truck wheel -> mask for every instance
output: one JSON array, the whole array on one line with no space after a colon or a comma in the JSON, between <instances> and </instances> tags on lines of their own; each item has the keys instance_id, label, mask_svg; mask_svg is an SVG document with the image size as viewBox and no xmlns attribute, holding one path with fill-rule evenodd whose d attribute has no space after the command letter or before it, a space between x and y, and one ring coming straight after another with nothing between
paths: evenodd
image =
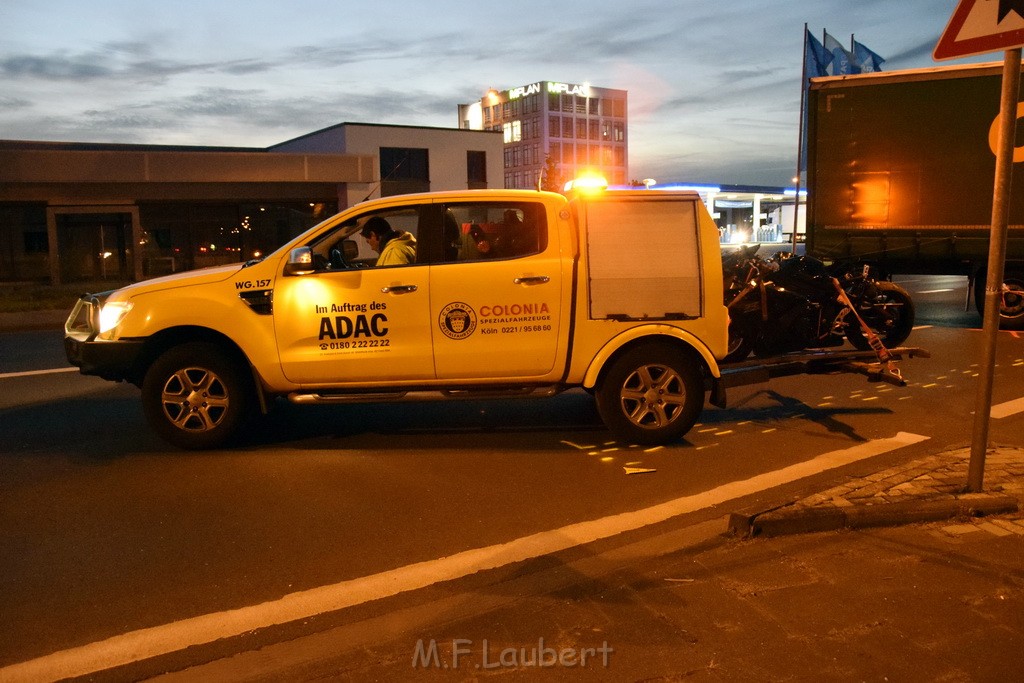
<instances>
[{"instance_id":1,"label":"truck wheel","mask_svg":"<svg viewBox=\"0 0 1024 683\"><path fill-rule=\"evenodd\" d=\"M234 434L247 416L253 403L253 395L244 370L218 346L210 343L196 342L173 347L158 357L146 373L141 389L144 412L152 428L166 441L183 449L207 449L221 446Z\"/></svg>"},{"instance_id":2,"label":"truck wheel","mask_svg":"<svg viewBox=\"0 0 1024 683\"><path fill-rule=\"evenodd\" d=\"M681 437L693 426L703 406L704 390L701 374L696 366L677 350L667 345L659 344L634 347L616 359L603 377L596 393L597 409L605 425L620 439L636 444L662 444Z\"/></svg>"},{"instance_id":3,"label":"truck wheel","mask_svg":"<svg viewBox=\"0 0 1024 683\"><path fill-rule=\"evenodd\" d=\"M911 297L907 291L895 283L884 281L874 283L875 295L871 298L858 302L857 312L887 348L895 348L904 342L911 334L915 319L915 308ZM858 321L851 315L846 318L846 336L854 347L861 350L870 350L870 345Z\"/></svg>"},{"instance_id":4,"label":"truck wheel","mask_svg":"<svg viewBox=\"0 0 1024 683\"><path fill-rule=\"evenodd\" d=\"M1024 329L1024 273L1012 272L1004 275L1004 287L1001 297L999 328L1007 330L1019 330ZM983 314L985 302L985 272L979 274L975 286L975 301L979 314Z\"/></svg>"}]
</instances>

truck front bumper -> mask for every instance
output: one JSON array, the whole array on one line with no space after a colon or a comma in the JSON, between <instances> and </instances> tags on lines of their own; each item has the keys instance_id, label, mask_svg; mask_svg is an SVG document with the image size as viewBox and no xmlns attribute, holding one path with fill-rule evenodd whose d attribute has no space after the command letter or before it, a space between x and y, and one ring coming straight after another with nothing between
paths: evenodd
<instances>
[{"instance_id":1,"label":"truck front bumper","mask_svg":"<svg viewBox=\"0 0 1024 683\"><path fill-rule=\"evenodd\" d=\"M94 295L84 295L76 304L65 324L64 348L69 363L80 368L82 374L95 376L114 381L128 381L137 383L142 379L137 376L138 361L143 350L144 341L136 339L109 341L97 341L99 301Z\"/></svg>"}]
</instances>

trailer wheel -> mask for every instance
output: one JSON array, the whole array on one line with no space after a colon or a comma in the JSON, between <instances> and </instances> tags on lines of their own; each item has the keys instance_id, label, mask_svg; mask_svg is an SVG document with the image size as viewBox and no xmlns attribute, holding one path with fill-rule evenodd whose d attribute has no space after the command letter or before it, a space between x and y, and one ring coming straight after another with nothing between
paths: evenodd
<instances>
[{"instance_id":1,"label":"trailer wheel","mask_svg":"<svg viewBox=\"0 0 1024 683\"><path fill-rule=\"evenodd\" d=\"M144 413L151 426L165 441L184 449L209 449L224 445L235 433L252 411L254 395L243 368L215 344L198 342L173 347L157 358L146 373L141 389Z\"/></svg>"},{"instance_id":2,"label":"trailer wheel","mask_svg":"<svg viewBox=\"0 0 1024 683\"><path fill-rule=\"evenodd\" d=\"M695 424L703 405L704 389L701 373L698 368L684 353L666 344L648 344L631 348L614 361L603 377L597 389L596 400L598 411L604 423L618 438L632 443L649 445L666 443L681 437Z\"/></svg>"},{"instance_id":3,"label":"trailer wheel","mask_svg":"<svg viewBox=\"0 0 1024 683\"><path fill-rule=\"evenodd\" d=\"M1024 272L1011 272L1004 275L1003 289L1001 293L999 327L1006 330L1019 330L1024 329ZM985 300L985 274L983 270L976 278L975 289L975 301L978 312L983 315Z\"/></svg>"},{"instance_id":4,"label":"trailer wheel","mask_svg":"<svg viewBox=\"0 0 1024 683\"><path fill-rule=\"evenodd\" d=\"M874 282L875 295L858 303L857 312L887 348L894 348L903 343L911 334L915 318L915 308L909 293L897 284L886 281ZM861 350L870 350L870 345L858 321L849 315L846 319L846 336L854 347Z\"/></svg>"}]
</instances>

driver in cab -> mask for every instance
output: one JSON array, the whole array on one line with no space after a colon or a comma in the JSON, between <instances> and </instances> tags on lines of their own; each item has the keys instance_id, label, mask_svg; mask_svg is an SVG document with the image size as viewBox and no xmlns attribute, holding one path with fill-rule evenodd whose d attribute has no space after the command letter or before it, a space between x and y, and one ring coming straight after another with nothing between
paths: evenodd
<instances>
[{"instance_id":1,"label":"driver in cab","mask_svg":"<svg viewBox=\"0 0 1024 683\"><path fill-rule=\"evenodd\" d=\"M390 266L411 264L415 262L416 252L416 238L408 231L394 230L385 218L378 216L373 216L367 221L360 232L370 249L379 254L375 266Z\"/></svg>"}]
</instances>

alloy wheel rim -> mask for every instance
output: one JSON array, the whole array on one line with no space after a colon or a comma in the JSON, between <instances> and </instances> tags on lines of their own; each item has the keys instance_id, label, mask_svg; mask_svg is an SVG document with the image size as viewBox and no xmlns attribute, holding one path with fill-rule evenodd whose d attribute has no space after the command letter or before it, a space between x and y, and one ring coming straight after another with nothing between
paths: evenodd
<instances>
[{"instance_id":1,"label":"alloy wheel rim","mask_svg":"<svg viewBox=\"0 0 1024 683\"><path fill-rule=\"evenodd\" d=\"M651 364L637 368L624 380L620 393L620 399L622 410L629 421L636 426L646 429L662 428L674 421L682 414L686 399L685 385L681 376L673 369L665 365Z\"/></svg>"},{"instance_id":2,"label":"alloy wheel rim","mask_svg":"<svg viewBox=\"0 0 1024 683\"><path fill-rule=\"evenodd\" d=\"M226 386L219 376L207 369L196 367L181 368L171 375L166 381L161 394L161 402L165 416L177 428L190 432L205 432L216 428L224 419L230 404Z\"/></svg>"}]
</instances>

